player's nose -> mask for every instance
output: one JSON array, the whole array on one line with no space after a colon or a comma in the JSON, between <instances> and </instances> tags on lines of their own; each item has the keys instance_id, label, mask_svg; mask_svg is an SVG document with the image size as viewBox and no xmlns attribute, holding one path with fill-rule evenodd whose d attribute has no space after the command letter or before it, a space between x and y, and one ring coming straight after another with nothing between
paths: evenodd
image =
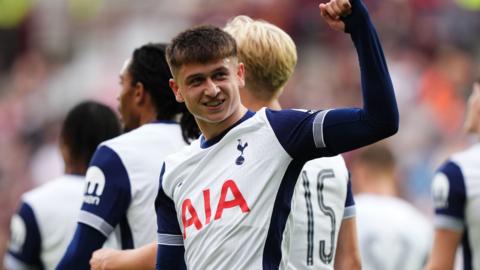
<instances>
[{"instance_id":1,"label":"player's nose","mask_svg":"<svg viewBox=\"0 0 480 270\"><path fill-rule=\"evenodd\" d=\"M220 89L214 81L209 78L208 77L206 84L205 91L204 89L204 94L211 97L215 97L219 94L220 90Z\"/></svg>"}]
</instances>

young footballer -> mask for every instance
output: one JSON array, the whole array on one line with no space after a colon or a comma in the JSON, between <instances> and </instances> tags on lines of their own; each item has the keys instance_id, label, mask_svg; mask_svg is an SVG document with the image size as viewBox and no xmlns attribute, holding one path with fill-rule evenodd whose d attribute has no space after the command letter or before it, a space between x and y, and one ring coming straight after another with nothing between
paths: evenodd
<instances>
[{"instance_id":1,"label":"young footballer","mask_svg":"<svg viewBox=\"0 0 480 270\"><path fill-rule=\"evenodd\" d=\"M274 269L280 266L282 255L281 244L295 185L303 166L308 160L325 156L331 156L369 144L394 134L398 128L398 112L392 86L379 41L366 9L360 1L333 0L320 6L321 15L332 28L350 33L357 50L360 61L364 107L360 109L351 108L318 111L278 110L263 109L256 113L249 111L240 102L239 88L244 87L244 65L238 62L235 39L219 28L206 26L191 28L177 35L167 49L167 58L173 77L170 83L178 102L183 102L194 116L202 134L201 138L185 149L166 158L161 175L158 195L156 201L158 233L157 269L177 269L182 267L184 262L190 269ZM185 251L185 261L180 257Z\"/></svg>"}]
</instances>

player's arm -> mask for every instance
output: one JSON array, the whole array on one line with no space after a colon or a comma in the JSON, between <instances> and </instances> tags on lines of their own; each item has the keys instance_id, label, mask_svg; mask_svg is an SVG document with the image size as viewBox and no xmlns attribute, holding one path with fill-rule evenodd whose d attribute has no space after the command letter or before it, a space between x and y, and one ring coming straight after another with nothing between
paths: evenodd
<instances>
[{"instance_id":1,"label":"player's arm","mask_svg":"<svg viewBox=\"0 0 480 270\"><path fill-rule=\"evenodd\" d=\"M291 111L286 110L277 112L267 111L267 116L279 140L290 155L295 158L303 158L310 159L322 156L331 156L358 148L378 141L396 133L399 125L399 115L393 88L381 45L374 27L369 17L368 11L360 0L352 0L351 14L341 20L337 20L351 36L357 52L360 65L361 80L363 99L363 108L351 108L327 110L314 113ZM333 0L328 4L338 2Z\"/></svg>"},{"instance_id":2,"label":"player's arm","mask_svg":"<svg viewBox=\"0 0 480 270\"><path fill-rule=\"evenodd\" d=\"M165 172L165 164L164 164L161 172L159 190L155 203L157 219L157 249L156 270L178 269L181 270L186 268L184 257L185 250L183 244L183 237L177 217L174 203L171 198L168 197L165 192L162 184Z\"/></svg>"},{"instance_id":3,"label":"player's arm","mask_svg":"<svg viewBox=\"0 0 480 270\"><path fill-rule=\"evenodd\" d=\"M446 270L453 269L454 265L457 248L461 241L462 237L462 233L449 229L442 229L438 228L435 230L434 241L432 251L430 255L426 270Z\"/></svg>"},{"instance_id":4,"label":"player's arm","mask_svg":"<svg viewBox=\"0 0 480 270\"><path fill-rule=\"evenodd\" d=\"M435 230L434 243L430 257L426 269L432 270L441 269L453 269L455 256L457 248L461 241L465 227L464 222L465 215L464 210L466 199L465 185L463 175L461 169L453 162L449 161L444 164L434 178L432 184L432 191L435 209Z\"/></svg>"},{"instance_id":5,"label":"player's arm","mask_svg":"<svg viewBox=\"0 0 480 270\"><path fill-rule=\"evenodd\" d=\"M87 184L85 190L84 201L79 215L77 227L74 235L57 269L90 269L89 261L94 251L101 248L107 238L113 231L115 227L124 218L131 199L130 184L126 170L120 158L113 150L106 146L102 146L96 150L89 167L86 177ZM122 249L133 248L133 244L132 239L122 239Z\"/></svg>"},{"instance_id":6,"label":"player's arm","mask_svg":"<svg viewBox=\"0 0 480 270\"><path fill-rule=\"evenodd\" d=\"M334 269L345 270L357 270L361 269L361 261L357 233L355 213L355 204L351 187L351 182L349 179L347 187L347 194L345 202L345 207L343 219L339 232L337 243L336 254L334 264Z\"/></svg>"},{"instance_id":7,"label":"player's arm","mask_svg":"<svg viewBox=\"0 0 480 270\"><path fill-rule=\"evenodd\" d=\"M360 69L363 101L363 109L339 109L326 112L323 121L324 136L326 145L335 152L345 152L380 140L396 133L399 123L399 115L393 87L380 41L370 18L367 10L361 0L351 0L351 14L335 21L343 20L345 32L349 33L357 51ZM321 13L325 14L336 6L349 1L339 0L333 0L326 4L334 7L330 9L320 7ZM329 16L321 15L328 21Z\"/></svg>"},{"instance_id":8,"label":"player's arm","mask_svg":"<svg viewBox=\"0 0 480 270\"><path fill-rule=\"evenodd\" d=\"M356 217L352 217L343 220L340 228L337 245L334 265L334 269L343 270L352 270L361 269L361 263L360 254L357 235L356 222Z\"/></svg>"},{"instance_id":9,"label":"player's arm","mask_svg":"<svg viewBox=\"0 0 480 270\"><path fill-rule=\"evenodd\" d=\"M5 270L24 270L43 269L40 257L41 249L41 238L37 222L33 211L28 203L23 202L18 211L12 218L11 223L11 236L7 253L5 254L4 263Z\"/></svg>"},{"instance_id":10,"label":"player's arm","mask_svg":"<svg viewBox=\"0 0 480 270\"><path fill-rule=\"evenodd\" d=\"M101 249L94 252L90 261L91 270L151 270L155 269L157 249L157 242L152 243L136 249L123 250L105 249Z\"/></svg>"}]
</instances>

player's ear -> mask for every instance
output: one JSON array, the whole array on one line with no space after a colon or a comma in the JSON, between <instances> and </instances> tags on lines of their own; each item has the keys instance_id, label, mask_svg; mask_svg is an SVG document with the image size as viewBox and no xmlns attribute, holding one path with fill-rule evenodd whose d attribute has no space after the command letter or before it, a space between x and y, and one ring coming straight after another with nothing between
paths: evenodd
<instances>
[{"instance_id":1,"label":"player's ear","mask_svg":"<svg viewBox=\"0 0 480 270\"><path fill-rule=\"evenodd\" d=\"M182 97L180 90L179 92L179 87L178 85L172 77L169 81L170 88L171 88L175 96L176 100L176 101L181 103L184 102L183 95Z\"/></svg>"},{"instance_id":2,"label":"player's ear","mask_svg":"<svg viewBox=\"0 0 480 270\"><path fill-rule=\"evenodd\" d=\"M237 75L236 73L239 83L239 87L242 88L245 86L245 68L244 64L240 62L237 66Z\"/></svg>"},{"instance_id":3,"label":"player's ear","mask_svg":"<svg viewBox=\"0 0 480 270\"><path fill-rule=\"evenodd\" d=\"M145 91L143 83L139 82L138 81L135 85L134 90L134 99L135 103L140 104L145 100L146 91Z\"/></svg>"}]
</instances>

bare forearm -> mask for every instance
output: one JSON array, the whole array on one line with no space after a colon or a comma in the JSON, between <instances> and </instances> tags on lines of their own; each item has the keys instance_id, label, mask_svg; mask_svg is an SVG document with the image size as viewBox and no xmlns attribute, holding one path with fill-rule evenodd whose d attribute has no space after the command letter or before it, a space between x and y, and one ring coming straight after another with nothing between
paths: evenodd
<instances>
[{"instance_id":1,"label":"bare forearm","mask_svg":"<svg viewBox=\"0 0 480 270\"><path fill-rule=\"evenodd\" d=\"M434 242L431 254L426 267L426 270L447 270L453 269L454 264L455 260L455 256L456 250L461 240L462 233L447 229L436 229Z\"/></svg>"},{"instance_id":2,"label":"bare forearm","mask_svg":"<svg viewBox=\"0 0 480 270\"><path fill-rule=\"evenodd\" d=\"M334 266L336 270L357 270L361 269L361 260L359 250L357 234L356 227L356 217L351 217L353 218L344 219L340 228L336 251Z\"/></svg>"},{"instance_id":3,"label":"bare forearm","mask_svg":"<svg viewBox=\"0 0 480 270\"><path fill-rule=\"evenodd\" d=\"M156 243L152 243L137 249L125 250L121 250L103 249L95 251L90 261L91 270L148 270L155 269L156 257Z\"/></svg>"}]
</instances>

